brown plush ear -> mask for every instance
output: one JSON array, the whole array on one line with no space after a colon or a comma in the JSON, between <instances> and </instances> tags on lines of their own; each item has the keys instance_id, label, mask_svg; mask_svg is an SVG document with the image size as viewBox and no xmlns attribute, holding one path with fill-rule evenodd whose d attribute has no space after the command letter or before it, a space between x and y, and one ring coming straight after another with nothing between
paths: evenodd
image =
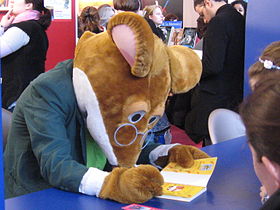
<instances>
[{"instance_id":1,"label":"brown plush ear","mask_svg":"<svg viewBox=\"0 0 280 210\"><path fill-rule=\"evenodd\" d=\"M96 34L89 31L84 32L83 34L78 41L77 46L76 46L74 55L76 58L77 53L78 53L81 46L81 42L82 44L83 42L91 37L95 36Z\"/></svg>"},{"instance_id":2,"label":"brown plush ear","mask_svg":"<svg viewBox=\"0 0 280 210\"><path fill-rule=\"evenodd\" d=\"M197 55L194 51L187 47L177 45L175 46L168 47L168 53L170 61L171 77L171 91L176 94L186 92L195 86L199 81L201 76L202 70L202 66L200 58Z\"/></svg>"},{"instance_id":3,"label":"brown plush ear","mask_svg":"<svg viewBox=\"0 0 280 210\"><path fill-rule=\"evenodd\" d=\"M108 25L108 32L114 42L120 51L123 56L131 67L131 72L134 76L141 77L145 77L150 71L153 58L154 44L153 32L152 32L150 27L144 18L134 13L130 12L123 12L113 17L110 21ZM130 13L129 17L127 14Z\"/></svg>"}]
</instances>

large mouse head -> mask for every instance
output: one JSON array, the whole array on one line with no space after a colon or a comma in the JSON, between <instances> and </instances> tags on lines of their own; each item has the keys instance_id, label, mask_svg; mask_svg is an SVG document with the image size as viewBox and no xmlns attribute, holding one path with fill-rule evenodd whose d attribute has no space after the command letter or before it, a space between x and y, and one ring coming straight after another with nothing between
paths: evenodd
<instances>
[{"instance_id":1,"label":"large mouse head","mask_svg":"<svg viewBox=\"0 0 280 210\"><path fill-rule=\"evenodd\" d=\"M108 24L108 31L97 35L87 32L81 37L76 48L74 63L73 80L76 97L80 110L84 114L89 132L98 144L100 145L111 164L127 167L133 166L137 160L147 133L156 124L163 113L166 100L169 92L178 93L186 92L197 84L200 78L202 66L199 59L194 52L186 47L178 46L168 47L158 38L153 34L146 20L136 14L128 12L123 12L113 17Z\"/></svg>"}]
</instances>

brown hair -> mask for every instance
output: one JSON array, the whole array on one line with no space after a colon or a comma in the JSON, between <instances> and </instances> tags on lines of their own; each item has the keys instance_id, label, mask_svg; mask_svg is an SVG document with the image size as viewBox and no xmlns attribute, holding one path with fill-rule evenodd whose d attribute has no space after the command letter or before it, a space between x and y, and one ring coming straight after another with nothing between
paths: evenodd
<instances>
[{"instance_id":1,"label":"brown hair","mask_svg":"<svg viewBox=\"0 0 280 210\"><path fill-rule=\"evenodd\" d=\"M153 15L153 13L156 8L160 8L162 12L162 7L159 5L147 5L149 6L144 6L146 7L142 10L146 12L144 17L148 19L150 15Z\"/></svg>"},{"instance_id":2,"label":"brown hair","mask_svg":"<svg viewBox=\"0 0 280 210\"><path fill-rule=\"evenodd\" d=\"M129 11L135 12L136 11L141 8L141 0L113 0L113 3L114 9L118 10Z\"/></svg>"},{"instance_id":3,"label":"brown hair","mask_svg":"<svg viewBox=\"0 0 280 210\"><path fill-rule=\"evenodd\" d=\"M194 7L196 7L198 5L204 5L204 0L194 0ZM218 2L222 2L223 1L227 3L229 1L225 0L214 0L212 1Z\"/></svg>"},{"instance_id":4,"label":"brown hair","mask_svg":"<svg viewBox=\"0 0 280 210\"><path fill-rule=\"evenodd\" d=\"M172 21L179 20L178 16L172 13L168 13L165 17L165 21Z\"/></svg>"},{"instance_id":5,"label":"brown hair","mask_svg":"<svg viewBox=\"0 0 280 210\"><path fill-rule=\"evenodd\" d=\"M245 100L243 102L240 107L240 114L246 128L246 131L249 143L250 143L256 152L258 160L261 161L261 157L265 156L269 159L279 164L280 164L280 107L279 109L280 101L280 74L269 74L259 83L261 83L249 97Z\"/></svg>"},{"instance_id":6,"label":"brown hair","mask_svg":"<svg viewBox=\"0 0 280 210\"><path fill-rule=\"evenodd\" d=\"M95 7L91 6L86 6L88 7L83 8L78 20L79 20L79 33L78 37L79 37L86 31L90 31L96 33L100 32L99 31L99 23L100 19L99 16L98 11Z\"/></svg>"},{"instance_id":7,"label":"brown hair","mask_svg":"<svg viewBox=\"0 0 280 210\"><path fill-rule=\"evenodd\" d=\"M49 9L45 8L43 0L25 0L25 3L32 3L33 5L33 10L36 10L40 12L41 14L39 19L38 22L44 29L45 31L50 26L51 22L51 13Z\"/></svg>"},{"instance_id":8,"label":"brown hair","mask_svg":"<svg viewBox=\"0 0 280 210\"><path fill-rule=\"evenodd\" d=\"M277 42L273 42L265 48L261 56L260 55L260 59L264 61L267 60L271 61L274 65L280 66L280 41L275 41ZM259 61L258 61L252 65L249 69L248 74L249 72L249 78L252 79L254 79L253 78L258 80L264 76L265 74L277 71L280 71L278 70L273 68L271 69L267 69L263 66L265 65Z\"/></svg>"}]
</instances>

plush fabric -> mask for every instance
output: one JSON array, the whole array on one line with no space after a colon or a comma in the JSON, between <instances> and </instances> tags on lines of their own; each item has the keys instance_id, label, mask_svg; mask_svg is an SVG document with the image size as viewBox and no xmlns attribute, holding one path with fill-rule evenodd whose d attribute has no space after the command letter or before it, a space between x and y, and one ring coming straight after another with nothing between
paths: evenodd
<instances>
[{"instance_id":1,"label":"plush fabric","mask_svg":"<svg viewBox=\"0 0 280 210\"><path fill-rule=\"evenodd\" d=\"M94 34L90 32L85 32L78 42L75 53L73 76L74 89L79 107L85 117L88 129L93 138L103 150L111 165L118 166L105 179L99 196L106 199L110 199L125 203L137 203L144 202L162 193L163 178L155 167L148 165L134 166L139 156L146 134L157 122L163 113L166 100L169 93L183 93L194 87L200 79L202 68L199 57L189 48L180 46L168 47L158 37L154 35L146 21L139 15L128 12L123 12L113 17L109 22L106 33ZM169 151L158 155L165 165L168 161L175 161L186 167L192 165L194 159L209 156L196 148L183 145L168 146Z\"/></svg>"}]
</instances>

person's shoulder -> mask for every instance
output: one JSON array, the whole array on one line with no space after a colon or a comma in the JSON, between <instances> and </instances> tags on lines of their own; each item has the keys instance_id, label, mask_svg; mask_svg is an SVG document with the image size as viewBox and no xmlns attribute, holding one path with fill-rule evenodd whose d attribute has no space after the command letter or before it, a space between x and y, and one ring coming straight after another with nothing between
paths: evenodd
<instances>
[{"instance_id":1,"label":"person's shoulder","mask_svg":"<svg viewBox=\"0 0 280 210\"><path fill-rule=\"evenodd\" d=\"M72 85L72 79L73 65L73 61L70 59L59 63L52 69L46 72L39 75L36 79L32 81L32 85L37 86L50 86L54 88L61 88L61 86L70 85Z\"/></svg>"},{"instance_id":2,"label":"person's shoulder","mask_svg":"<svg viewBox=\"0 0 280 210\"><path fill-rule=\"evenodd\" d=\"M18 27L22 27L27 28L32 27L36 25L38 25L37 21L33 20L26 20L28 21L24 21L12 24L14 26Z\"/></svg>"},{"instance_id":3,"label":"person's shoulder","mask_svg":"<svg viewBox=\"0 0 280 210\"><path fill-rule=\"evenodd\" d=\"M34 20L30 20L28 21L24 21L10 25L13 27L15 27L19 28L25 32L29 35L33 32L37 33L41 31L42 29L41 25L36 21Z\"/></svg>"},{"instance_id":4,"label":"person's shoulder","mask_svg":"<svg viewBox=\"0 0 280 210\"><path fill-rule=\"evenodd\" d=\"M220 28L230 26L228 25L237 22L241 23L244 22L244 17L237 12L233 7L227 4L223 6L217 11L217 14L213 17L209 23L209 25L214 25Z\"/></svg>"}]
</instances>

